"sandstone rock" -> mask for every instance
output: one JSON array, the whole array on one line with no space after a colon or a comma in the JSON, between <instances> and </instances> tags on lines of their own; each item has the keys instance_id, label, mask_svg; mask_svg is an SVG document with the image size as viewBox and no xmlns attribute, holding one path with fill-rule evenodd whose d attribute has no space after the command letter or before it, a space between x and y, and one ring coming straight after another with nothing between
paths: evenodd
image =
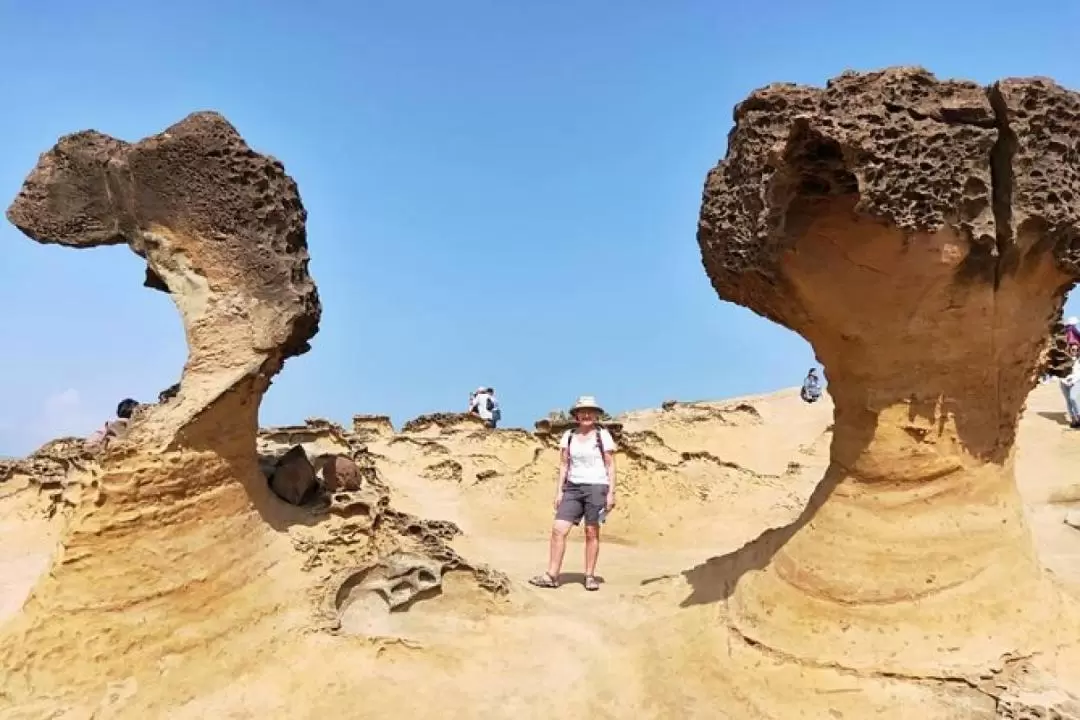
<instances>
[{"instance_id":1,"label":"sandstone rock","mask_svg":"<svg viewBox=\"0 0 1080 720\"><path fill-rule=\"evenodd\" d=\"M423 478L433 481L447 481L459 484L462 480L462 473L463 469L462 464L454 460L446 460L427 466L422 472Z\"/></svg>"},{"instance_id":2,"label":"sandstone rock","mask_svg":"<svg viewBox=\"0 0 1080 720\"><path fill-rule=\"evenodd\" d=\"M486 428L486 424L479 416L467 413L433 413L419 416L406 422L402 427L402 433L419 433L431 430L441 432L460 427L471 429L477 429Z\"/></svg>"},{"instance_id":3,"label":"sandstone rock","mask_svg":"<svg viewBox=\"0 0 1080 720\"><path fill-rule=\"evenodd\" d=\"M1068 377L1072 369L1073 362L1067 351L1068 344L1060 310L1058 316L1058 321L1052 325L1047 343L1040 358L1039 366L1036 375L1040 378L1045 375L1060 378Z\"/></svg>"},{"instance_id":4,"label":"sandstone rock","mask_svg":"<svg viewBox=\"0 0 1080 720\"><path fill-rule=\"evenodd\" d=\"M397 609L412 601L418 595L440 585L444 564L425 555L398 551L389 555L378 564L358 572L339 593L341 596L339 610L347 607L348 597L357 592L375 592L383 598L390 609Z\"/></svg>"},{"instance_id":5,"label":"sandstone rock","mask_svg":"<svg viewBox=\"0 0 1080 720\"><path fill-rule=\"evenodd\" d=\"M253 151L221 115L207 112L193 114L159 134L131 144L91 130L66 136L40 157L6 214L10 221L36 242L83 248L124 243L147 262L146 286L168 292L181 314L189 350L178 394L167 402L140 408L122 441L111 443L100 457L99 491L84 496L66 529L63 555L38 582L20 614L4 626L0 639L0 662L18 681L5 687L7 702L35 695L94 695L105 681L127 678L133 669L221 638L245 624L245 612L257 618L280 591L265 571L279 560L269 555L267 518L281 525L289 521L259 473L255 449L257 414L262 395L287 358L307 351L322 312L308 269L304 210L295 184L278 161Z\"/></svg>"},{"instance_id":6,"label":"sandstone rock","mask_svg":"<svg viewBox=\"0 0 1080 720\"><path fill-rule=\"evenodd\" d=\"M95 490L99 485L96 478L98 448L76 436L50 441L23 459L0 460L0 487L14 491L19 487L34 486L45 496L47 503L44 512L50 517L58 511L70 509L81 499L85 489Z\"/></svg>"},{"instance_id":7,"label":"sandstone rock","mask_svg":"<svg viewBox=\"0 0 1080 720\"><path fill-rule=\"evenodd\" d=\"M304 634L311 620L296 604L323 596L327 581L345 567L382 568L386 600L397 607L438 584L447 569L469 570L490 592L506 592L506 576L466 563L447 543L459 530L451 523L423 520L394 510L363 443L333 423L320 419L256 434L260 398L287 358L306 351L322 311L308 268L304 212L296 187L278 161L252 151L221 115L198 112L156 136L131 145L92 131L67 136L41 158L7 213L12 222L36 241L80 247L126 243L147 262L146 285L169 292L182 317L190 352L178 387L135 413L125 436L85 462L94 479L76 503L55 556L19 612L0 629L0 662L6 671L2 704L17 706L24 716L102 714L98 701L113 683L152 686L170 666L186 664L195 675L175 674L195 688L209 677L197 653L215 657L215 674L252 669L227 648L234 641L251 648ZM296 509L313 493L317 483L309 457L347 457L335 479L343 486L361 485L357 491L339 490ZM4 477L38 470L22 462L0 467Z\"/></svg>"},{"instance_id":8,"label":"sandstone rock","mask_svg":"<svg viewBox=\"0 0 1080 720\"><path fill-rule=\"evenodd\" d=\"M748 308L805 336L825 367L836 412L831 466L799 521L769 534L730 558L732 623L746 638L789 656L860 670L922 676L992 665L1001 657L1033 652L1055 629L1059 597L1038 565L1013 479L1013 447L1017 424L1049 329L1059 313L1064 293L1080 275L1074 239L1080 236L1080 170L1067 139L1080 134L1080 97L1044 79L1005 80L987 88L969 82L943 81L918 68L899 68L873 73L845 73L822 89L778 84L756 91L737 107L727 155L706 180L698 233L703 263L720 297Z\"/></svg>"},{"instance_id":9,"label":"sandstone rock","mask_svg":"<svg viewBox=\"0 0 1080 720\"><path fill-rule=\"evenodd\" d=\"M1077 529L1080 529L1080 510L1071 510L1066 513L1064 520L1065 524Z\"/></svg>"},{"instance_id":10,"label":"sandstone rock","mask_svg":"<svg viewBox=\"0 0 1080 720\"><path fill-rule=\"evenodd\" d=\"M534 423L534 431L536 435L557 440L561 438L562 434L577 427L577 423L573 419L555 420L548 418L542 418ZM613 421L606 421L600 424L610 432L613 438L618 442L622 432L623 424Z\"/></svg>"},{"instance_id":11,"label":"sandstone rock","mask_svg":"<svg viewBox=\"0 0 1080 720\"><path fill-rule=\"evenodd\" d=\"M395 432L389 416L383 415L367 415L359 414L353 416L352 425L352 433L362 442L369 442L393 436Z\"/></svg>"},{"instance_id":12,"label":"sandstone rock","mask_svg":"<svg viewBox=\"0 0 1080 720\"><path fill-rule=\"evenodd\" d=\"M297 445L302 446L310 459L340 454L349 454L352 450L353 444L342 427L324 420L312 419L301 425L282 426L260 429L257 440L259 456L277 458Z\"/></svg>"},{"instance_id":13,"label":"sandstone rock","mask_svg":"<svg viewBox=\"0 0 1080 720\"><path fill-rule=\"evenodd\" d=\"M366 519L365 527L371 527L382 513L389 507L389 496L377 488L367 486L352 490L338 490L329 495L329 512L334 515L345 518L362 517Z\"/></svg>"},{"instance_id":14,"label":"sandstone rock","mask_svg":"<svg viewBox=\"0 0 1080 720\"><path fill-rule=\"evenodd\" d=\"M311 499L312 494L318 486L315 475L315 471L302 446L296 445L277 461L274 472L270 480L270 486L277 496L293 505L301 505L307 500Z\"/></svg>"}]
</instances>

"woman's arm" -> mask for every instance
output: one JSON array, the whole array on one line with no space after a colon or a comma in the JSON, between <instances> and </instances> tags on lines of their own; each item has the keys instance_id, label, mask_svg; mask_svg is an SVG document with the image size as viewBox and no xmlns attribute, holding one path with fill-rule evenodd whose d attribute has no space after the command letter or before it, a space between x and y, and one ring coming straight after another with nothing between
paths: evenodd
<instances>
[{"instance_id":1,"label":"woman's arm","mask_svg":"<svg viewBox=\"0 0 1080 720\"><path fill-rule=\"evenodd\" d=\"M606 509L609 511L615 507L616 470L615 460L613 452L609 451L604 453L604 462L609 483L606 504Z\"/></svg>"},{"instance_id":2,"label":"woman's arm","mask_svg":"<svg viewBox=\"0 0 1080 720\"><path fill-rule=\"evenodd\" d=\"M557 476L555 492L553 504L557 512L562 499L563 489L568 471L569 461L568 462L569 452L568 447L563 447L560 452L560 460L559 469Z\"/></svg>"}]
</instances>

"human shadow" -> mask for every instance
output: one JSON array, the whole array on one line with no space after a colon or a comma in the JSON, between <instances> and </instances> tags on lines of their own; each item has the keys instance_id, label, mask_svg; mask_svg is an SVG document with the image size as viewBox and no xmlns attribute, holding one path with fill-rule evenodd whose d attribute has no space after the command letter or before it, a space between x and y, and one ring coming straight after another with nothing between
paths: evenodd
<instances>
[{"instance_id":1,"label":"human shadow","mask_svg":"<svg viewBox=\"0 0 1080 720\"><path fill-rule=\"evenodd\" d=\"M1069 421L1067 415L1064 411L1038 411L1037 415L1046 419L1054 421L1062 425L1069 426Z\"/></svg>"},{"instance_id":2,"label":"human shadow","mask_svg":"<svg viewBox=\"0 0 1080 720\"><path fill-rule=\"evenodd\" d=\"M560 588L566 585L572 585L574 584L583 585L585 580L585 574L580 572L564 572L559 574L558 582ZM602 585L606 582L603 576L599 575L594 576L598 583Z\"/></svg>"}]
</instances>

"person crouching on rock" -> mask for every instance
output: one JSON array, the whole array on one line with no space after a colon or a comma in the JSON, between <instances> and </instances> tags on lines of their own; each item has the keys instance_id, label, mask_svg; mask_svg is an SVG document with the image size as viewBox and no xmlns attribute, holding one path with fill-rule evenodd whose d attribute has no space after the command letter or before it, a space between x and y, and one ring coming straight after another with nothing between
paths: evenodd
<instances>
[{"instance_id":1,"label":"person crouching on rock","mask_svg":"<svg viewBox=\"0 0 1080 720\"><path fill-rule=\"evenodd\" d=\"M566 539L571 528L584 519L585 539L585 568L584 585L586 590L594 591L600 588L595 574L600 542L600 524L616 503L615 483L616 477L614 454L617 448L610 433L596 424L603 412L592 396L581 396L570 410L577 427L564 433L560 442L560 463L554 500L555 518L551 531L547 572L530 579L530 583L539 587L552 588L557 587L566 547Z\"/></svg>"},{"instance_id":2,"label":"person crouching on rock","mask_svg":"<svg viewBox=\"0 0 1080 720\"><path fill-rule=\"evenodd\" d=\"M113 438L123 437L127 430L134 412L138 409L140 404L132 398L126 398L118 404L116 411L117 420L107 421L104 426L94 433L87 439L87 443L93 446L103 448L107 446Z\"/></svg>"},{"instance_id":3,"label":"person crouching on rock","mask_svg":"<svg viewBox=\"0 0 1080 720\"><path fill-rule=\"evenodd\" d=\"M501 417L501 411L494 395L494 389L490 387L481 387L471 395L469 412L480 417L488 428L493 429L497 426L498 421Z\"/></svg>"}]
</instances>

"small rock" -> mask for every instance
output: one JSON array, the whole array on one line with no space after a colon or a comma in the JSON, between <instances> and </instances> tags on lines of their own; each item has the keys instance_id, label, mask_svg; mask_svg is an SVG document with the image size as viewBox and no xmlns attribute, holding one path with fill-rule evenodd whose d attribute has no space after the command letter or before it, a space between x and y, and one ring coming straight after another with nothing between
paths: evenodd
<instances>
[{"instance_id":1,"label":"small rock","mask_svg":"<svg viewBox=\"0 0 1080 720\"><path fill-rule=\"evenodd\" d=\"M343 455L335 455L322 462L322 487L327 494L341 491L358 491L361 487L361 473L354 461Z\"/></svg>"},{"instance_id":2,"label":"small rock","mask_svg":"<svg viewBox=\"0 0 1080 720\"><path fill-rule=\"evenodd\" d=\"M299 506L307 499L317 486L315 471L309 460L302 446L297 445L284 454L277 462L273 475L270 480L270 486L273 492L288 503Z\"/></svg>"},{"instance_id":3,"label":"small rock","mask_svg":"<svg viewBox=\"0 0 1080 720\"><path fill-rule=\"evenodd\" d=\"M1064 521L1067 525L1080 530L1080 510L1070 510L1066 515Z\"/></svg>"}]
</instances>

